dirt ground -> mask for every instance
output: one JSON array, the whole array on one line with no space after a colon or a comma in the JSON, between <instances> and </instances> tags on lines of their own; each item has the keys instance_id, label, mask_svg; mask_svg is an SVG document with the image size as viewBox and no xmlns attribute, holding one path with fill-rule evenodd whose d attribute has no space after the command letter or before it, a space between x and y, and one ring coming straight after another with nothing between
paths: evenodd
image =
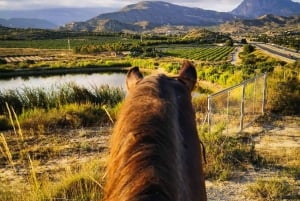
<instances>
[{"instance_id":1,"label":"dirt ground","mask_svg":"<svg viewBox=\"0 0 300 201\"><path fill-rule=\"evenodd\" d=\"M54 136L49 133L38 134L33 132L31 137L26 138L26 144L30 145L27 151L34 156L33 161L38 163L36 166L37 173L49 173L55 180L56 174L75 163L84 163L96 156L102 157L104 152L106 151L109 137L110 129L103 127L93 127L95 128L82 129L64 130L58 131ZM264 120L246 129L245 132L252 136L256 151L260 154L273 158L287 164L297 163L299 168L300 155L294 156L293 153L300 153L300 117L283 117L270 120ZM266 179L275 177L279 175L281 170L276 168L262 168L258 169L250 166L245 170L235 173L234 178L229 181L216 181L206 180L208 200L213 201L253 201L247 195L247 189L249 184L253 184L257 179L262 178ZM13 186L20 182L25 182L24 177L29 174L28 166L16 161L15 163L16 173L2 156L0 159L0 182L5 183L9 183ZM7 138L8 144L14 144L15 133L3 133ZM300 192L300 179L295 179L287 178ZM14 152L16 146L10 151ZM39 147L43 147L42 151Z\"/></svg>"},{"instance_id":2,"label":"dirt ground","mask_svg":"<svg viewBox=\"0 0 300 201\"><path fill-rule=\"evenodd\" d=\"M254 125L244 130L244 132L248 133L253 136L253 140L256 152L261 155L275 160L278 160L281 165L297 164L299 169L300 155L295 155L295 153L300 153L300 117L292 117L276 117L269 121L268 120ZM229 181L222 182L206 180L208 196L208 200L213 201L253 201L258 199L250 199L248 196L248 186L254 183L259 179L266 179L266 180L277 177L282 177L282 170L274 167L257 169L251 166L248 166L247 170L235 173L235 178ZM296 189L296 191L300 192L300 178L295 179L287 177L285 179L291 183ZM291 198L286 200L298 200L298 198ZM298 192L298 197L300 196Z\"/></svg>"}]
</instances>

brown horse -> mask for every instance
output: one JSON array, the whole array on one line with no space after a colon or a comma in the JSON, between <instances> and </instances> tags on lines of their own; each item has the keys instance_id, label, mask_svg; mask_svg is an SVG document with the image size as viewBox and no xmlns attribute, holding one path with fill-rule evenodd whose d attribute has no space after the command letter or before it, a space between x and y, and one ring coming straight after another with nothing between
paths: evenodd
<instances>
[{"instance_id":1,"label":"brown horse","mask_svg":"<svg viewBox=\"0 0 300 201\"><path fill-rule=\"evenodd\" d=\"M121 110L111 138L110 155L108 162L106 182L104 190L104 201L200 201L207 200L201 160L201 150L196 128L195 115L191 102L191 92L194 87L197 78L194 66L190 62L185 61L179 74L175 79L162 74L150 76L144 78L137 67L132 68L128 73L126 83L127 83L128 95L124 102Z\"/></svg>"}]
</instances>

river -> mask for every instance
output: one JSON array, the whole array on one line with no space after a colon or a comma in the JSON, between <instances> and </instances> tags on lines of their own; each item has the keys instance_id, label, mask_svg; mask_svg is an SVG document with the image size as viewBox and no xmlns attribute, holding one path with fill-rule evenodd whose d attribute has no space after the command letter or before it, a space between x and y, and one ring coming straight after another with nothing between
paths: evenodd
<instances>
[{"instance_id":1,"label":"river","mask_svg":"<svg viewBox=\"0 0 300 201\"><path fill-rule=\"evenodd\" d=\"M125 73L93 73L91 74L68 74L64 75L46 76L48 77L40 76L16 77L9 79L0 79L0 91L13 90L18 90L24 88L43 88L48 89L56 86L60 86L67 83L74 83L78 85L78 86L82 86L88 88L92 88L95 86L108 85L112 87L120 87L125 90Z\"/></svg>"}]
</instances>

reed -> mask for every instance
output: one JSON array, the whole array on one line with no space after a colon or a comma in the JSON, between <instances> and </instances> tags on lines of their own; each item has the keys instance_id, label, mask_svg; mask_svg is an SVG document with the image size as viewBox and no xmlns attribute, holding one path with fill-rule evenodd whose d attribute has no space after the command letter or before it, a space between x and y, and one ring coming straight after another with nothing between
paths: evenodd
<instances>
[{"instance_id":1,"label":"reed","mask_svg":"<svg viewBox=\"0 0 300 201\"><path fill-rule=\"evenodd\" d=\"M11 152L9 148L8 144L4 135L3 134L2 132L0 135L0 144L1 142L0 150L2 154L6 157L9 163L16 173L16 171L14 163Z\"/></svg>"},{"instance_id":2,"label":"reed","mask_svg":"<svg viewBox=\"0 0 300 201\"><path fill-rule=\"evenodd\" d=\"M6 103L11 106L14 110L16 114L21 114L25 110L37 108L40 108L48 110L52 108L59 108L64 105L75 103L82 104L89 103L93 104L114 106L124 98L125 92L120 88L112 88L107 85L98 86L94 86L90 89L83 87L77 85L73 83L69 83L59 86L53 86L49 89L41 88L33 88L25 87L21 89L17 90L0 91L0 114L6 113L7 109Z\"/></svg>"}]
</instances>

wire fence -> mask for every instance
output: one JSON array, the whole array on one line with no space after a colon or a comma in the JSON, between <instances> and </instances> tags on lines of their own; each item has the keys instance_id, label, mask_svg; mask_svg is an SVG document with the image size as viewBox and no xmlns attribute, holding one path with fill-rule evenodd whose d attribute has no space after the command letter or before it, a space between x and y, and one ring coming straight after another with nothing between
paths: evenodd
<instances>
[{"instance_id":1,"label":"wire fence","mask_svg":"<svg viewBox=\"0 0 300 201\"><path fill-rule=\"evenodd\" d=\"M208 111L207 120L209 132L213 132L218 130L223 129L223 132L230 133L236 133L240 132L245 128L251 124L256 118L264 113L264 109L266 101L267 78L267 74L262 74L247 80L239 84L208 96Z\"/></svg>"}]
</instances>

